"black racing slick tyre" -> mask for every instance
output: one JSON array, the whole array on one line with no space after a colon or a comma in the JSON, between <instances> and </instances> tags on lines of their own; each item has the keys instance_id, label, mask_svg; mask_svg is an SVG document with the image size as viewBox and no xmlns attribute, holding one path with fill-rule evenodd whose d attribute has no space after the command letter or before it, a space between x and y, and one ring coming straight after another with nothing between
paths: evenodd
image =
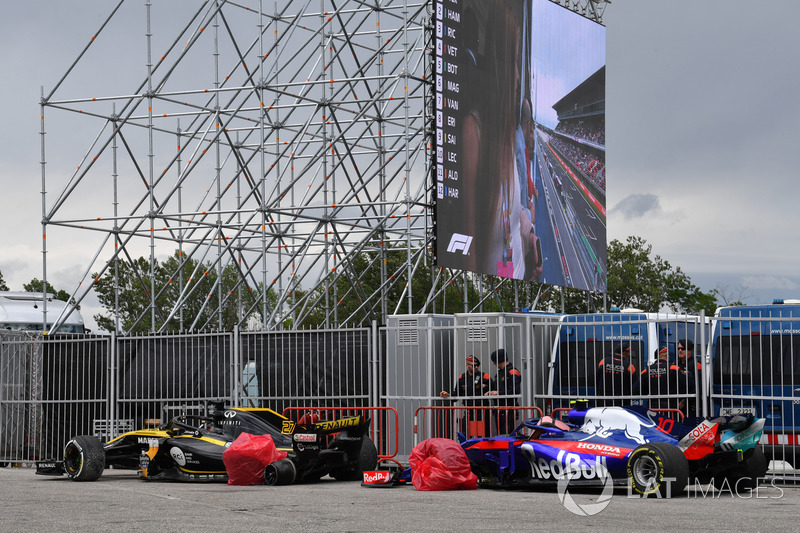
<instances>
[{"instance_id":1,"label":"black racing slick tyre","mask_svg":"<svg viewBox=\"0 0 800 533\"><path fill-rule=\"evenodd\" d=\"M64 451L64 468L66 473L72 480L79 481L95 481L101 476L105 465L105 452L102 443L96 438L92 436L83 435L75 437L66 444Z\"/></svg>"},{"instance_id":2,"label":"black racing slick tyre","mask_svg":"<svg viewBox=\"0 0 800 533\"><path fill-rule=\"evenodd\" d=\"M760 447L755 447L751 454L734 468L728 471L713 477L712 482L715 488L720 491L729 491L736 495L743 490L750 491L754 490L758 485L759 479L763 479L766 475L768 466L768 462L765 455Z\"/></svg>"},{"instance_id":3,"label":"black racing slick tyre","mask_svg":"<svg viewBox=\"0 0 800 533\"><path fill-rule=\"evenodd\" d=\"M264 475L265 483L268 485L288 485L293 483L296 478L296 467L294 463L291 459L286 458L279 461L274 462L266 466Z\"/></svg>"},{"instance_id":4,"label":"black racing slick tyre","mask_svg":"<svg viewBox=\"0 0 800 533\"><path fill-rule=\"evenodd\" d=\"M376 446L368 436L364 436L361 441L357 460L354 468L344 469L339 469L332 471L330 475L338 480L347 481L361 480L363 471L371 471L376 469L378 460L378 455Z\"/></svg>"},{"instance_id":5,"label":"black racing slick tyre","mask_svg":"<svg viewBox=\"0 0 800 533\"><path fill-rule=\"evenodd\" d=\"M376 469L378 461L378 456L377 449L373 441L369 437L365 436L362 439L358 460L358 466L357 466L359 477L363 471L371 471Z\"/></svg>"},{"instance_id":6,"label":"black racing slick tyre","mask_svg":"<svg viewBox=\"0 0 800 533\"><path fill-rule=\"evenodd\" d=\"M637 493L645 497L655 494L661 497L674 497L682 494L687 485L689 476L689 466L686 458L679 448L672 444L666 443L648 443L638 447L629 455L627 470L627 475L632 488Z\"/></svg>"}]
</instances>

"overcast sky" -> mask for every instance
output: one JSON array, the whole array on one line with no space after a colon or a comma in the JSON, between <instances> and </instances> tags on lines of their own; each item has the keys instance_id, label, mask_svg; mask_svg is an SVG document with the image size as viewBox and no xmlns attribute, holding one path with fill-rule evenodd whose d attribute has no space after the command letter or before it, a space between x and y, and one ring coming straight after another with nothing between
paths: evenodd
<instances>
[{"instance_id":1,"label":"overcast sky","mask_svg":"<svg viewBox=\"0 0 800 533\"><path fill-rule=\"evenodd\" d=\"M606 8L607 44L607 198L609 239L638 235L654 246L654 252L681 268L706 291L720 284L732 293L746 289L750 303L770 302L774 297L800 297L798 230L800 226L798 191L800 95L800 38L796 29L796 0L782 0L760 3L741 0L615 0ZM104 0L74 0L70 2L31 0L7 4L2 21L0 66L4 124L0 131L0 181L4 197L0 217L5 236L0 255L0 270L12 290L21 290L23 283L42 275L39 87L52 88L106 16L112 3ZM76 254L82 243L48 240L48 279L57 287L72 291L94 249ZM96 87L122 76L131 50L137 54L144 46L132 45L127 52L120 50L103 68L104 76L78 95L91 96ZM142 15L130 18L137 39L144 34ZM60 139L48 136L48 153L58 150ZM143 0L125 7L141 15ZM97 309L83 311L87 322Z\"/></svg>"}]
</instances>

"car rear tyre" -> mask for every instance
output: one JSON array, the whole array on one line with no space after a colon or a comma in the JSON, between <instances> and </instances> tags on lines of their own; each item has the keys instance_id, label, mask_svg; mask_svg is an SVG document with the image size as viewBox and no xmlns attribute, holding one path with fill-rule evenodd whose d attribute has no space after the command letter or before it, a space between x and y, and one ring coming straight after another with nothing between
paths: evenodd
<instances>
[{"instance_id":1,"label":"car rear tyre","mask_svg":"<svg viewBox=\"0 0 800 533\"><path fill-rule=\"evenodd\" d=\"M738 491L742 490L753 491L758 485L758 480L764 478L767 471L768 463L765 455L760 447L756 447L749 456L736 467L726 472L715 477L712 481L716 489L720 491L730 491L734 494L738 494Z\"/></svg>"},{"instance_id":2,"label":"car rear tyre","mask_svg":"<svg viewBox=\"0 0 800 533\"><path fill-rule=\"evenodd\" d=\"M358 457L356 463L355 468L343 469L338 469L331 472L331 476L338 480L347 480L349 481L360 480L364 471L369 471L377 469L378 455L376 447L372 440L368 436L364 436L361 441Z\"/></svg>"},{"instance_id":3,"label":"car rear tyre","mask_svg":"<svg viewBox=\"0 0 800 533\"><path fill-rule=\"evenodd\" d=\"M102 474L105 464L105 452L102 443L96 438L92 436L83 435L75 437L66 444L64 452L64 468L67 475L72 479L76 481L93 481L99 478Z\"/></svg>"},{"instance_id":4,"label":"car rear tyre","mask_svg":"<svg viewBox=\"0 0 800 533\"><path fill-rule=\"evenodd\" d=\"M646 497L652 494L657 494L663 497L674 497L682 494L688 482L689 472L688 462L683 453L674 445L667 443L649 443L638 447L629 455L627 474L631 486L635 492Z\"/></svg>"},{"instance_id":5,"label":"car rear tyre","mask_svg":"<svg viewBox=\"0 0 800 533\"><path fill-rule=\"evenodd\" d=\"M266 466L264 476L266 485L285 485L292 484L296 478L296 467L294 463L291 459L286 458L279 461L274 462Z\"/></svg>"}]
</instances>

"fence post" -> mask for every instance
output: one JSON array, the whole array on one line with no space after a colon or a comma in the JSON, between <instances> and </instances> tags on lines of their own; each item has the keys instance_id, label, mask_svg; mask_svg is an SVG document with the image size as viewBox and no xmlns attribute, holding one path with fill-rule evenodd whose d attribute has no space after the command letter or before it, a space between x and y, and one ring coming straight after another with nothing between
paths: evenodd
<instances>
[{"instance_id":1,"label":"fence post","mask_svg":"<svg viewBox=\"0 0 800 533\"><path fill-rule=\"evenodd\" d=\"M233 406L240 407L241 388L243 387L241 361L239 346L240 346L240 333L239 324L235 325L232 334L231 347L231 351L230 355L231 359L231 363L233 370L233 385L231 402Z\"/></svg>"},{"instance_id":2,"label":"fence post","mask_svg":"<svg viewBox=\"0 0 800 533\"><path fill-rule=\"evenodd\" d=\"M116 332L112 331L108 341L108 358L107 367L108 365L107 377L109 386L107 403L108 413L108 417L110 420L110 428L112 428L112 432L109 439L117 436L116 428L119 428L119 400L118 395L119 375L117 355L117 343Z\"/></svg>"},{"instance_id":3,"label":"fence post","mask_svg":"<svg viewBox=\"0 0 800 533\"><path fill-rule=\"evenodd\" d=\"M379 367L380 353L379 330L377 320L373 320L371 324L372 344L369 356L370 357L369 390L369 399L370 405L375 407L379 406L379 377Z\"/></svg>"},{"instance_id":4,"label":"fence post","mask_svg":"<svg viewBox=\"0 0 800 533\"><path fill-rule=\"evenodd\" d=\"M705 323L705 310L701 308L700 315L700 339L703 350L703 358L701 368L701 376L702 383L700 389L701 393L702 417L709 417L709 411L708 398L710 394L710 379L709 368L711 357L709 357L711 348L707 344ZM692 360L692 368L696 369L696 363Z\"/></svg>"}]
</instances>

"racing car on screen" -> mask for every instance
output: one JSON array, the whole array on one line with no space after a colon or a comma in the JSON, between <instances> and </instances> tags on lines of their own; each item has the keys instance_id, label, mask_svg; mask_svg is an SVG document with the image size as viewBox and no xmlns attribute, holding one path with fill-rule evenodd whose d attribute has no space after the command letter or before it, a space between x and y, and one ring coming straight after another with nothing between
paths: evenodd
<instances>
[{"instance_id":1,"label":"racing car on screen","mask_svg":"<svg viewBox=\"0 0 800 533\"><path fill-rule=\"evenodd\" d=\"M712 419L688 419L682 423L662 416L656 412L636 407L602 407L588 408L584 403L569 411L567 423L548 416L527 419L508 436L464 440L461 444L482 487L546 486L566 482L572 485L623 485L629 483L634 492L644 495L675 496L682 493L689 482L712 483L719 490L752 490L766 474L767 464L764 453L757 445L763 431L765 420L751 416L723 416Z\"/></svg>"},{"instance_id":2,"label":"racing car on screen","mask_svg":"<svg viewBox=\"0 0 800 533\"><path fill-rule=\"evenodd\" d=\"M287 453L286 458L267 465L264 474L266 484L277 485L314 480L326 475L342 480L360 480L362 471L375 469L378 451L368 435L370 423L368 418L357 416L328 421L312 421L308 423L297 423L269 409L225 407L218 406L209 417L185 416L175 417L161 427L127 432L103 444L96 437L83 435L72 438L65 446L63 461L37 462L37 475L67 475L75 481L92 481L98 479L106 467L136 470L141 478L150 480L227 481L228 477L222 454L241 433L271 436L276 448Z\"/></svg>"}]
</instances>

